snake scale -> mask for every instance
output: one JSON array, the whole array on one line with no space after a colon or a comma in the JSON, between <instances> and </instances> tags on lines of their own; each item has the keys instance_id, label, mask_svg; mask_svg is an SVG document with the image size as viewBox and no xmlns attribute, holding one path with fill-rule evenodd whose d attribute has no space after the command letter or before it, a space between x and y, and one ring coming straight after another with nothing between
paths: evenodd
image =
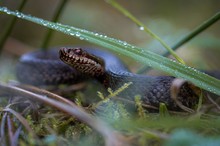
<instances>
[{"instance_id":1,"label":"snake scale","mask_svg":"<svg viewBox=\"0 0 220 146\"><path fill-rule=\"evenodd\" d=\"M180 108L176 103L171 97L171 90L172 83L175 79L175 77L169 76L152 76L142 75L131 73L118 57L106 51L101 50L93 48L78 48L60 48L50 49L46 51L38 51L32 52L25 54L21 57L16 69L16 75L19 81L23 83L34 85L47 85L68 84L72 84L80 82L85 79L89 77L93 77L100 82L107 88L109 87L114 90L119 88L126 83L131 82L133 83L118 96L133 98L136 95L140 95L143 103L158 107L161 102L166 104L167 108L171 110L179 110ZM198 102L198 96L192 87L190 83L186 82L180 87L178 95L178 100L185 106L191 108L195 106Z\"/></svg>"}]
</instances>

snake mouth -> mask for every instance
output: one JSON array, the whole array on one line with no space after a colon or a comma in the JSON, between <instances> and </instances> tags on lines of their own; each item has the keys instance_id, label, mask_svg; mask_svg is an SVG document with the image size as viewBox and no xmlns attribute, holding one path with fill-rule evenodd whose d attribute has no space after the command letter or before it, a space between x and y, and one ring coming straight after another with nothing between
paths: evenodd
<instances>
[{"instance_id":1,"label":"snake mouth","mask_svg":"<svg viewBox=\"0 0 220 146\"><path fill-rule=\"evenodd\" d=\"M94 76L99 76L103 74L104 74L104 64L101 59L89 53L81 48L61 48L59 52L60 59L65 63L69 65L79 71L83 73L88 74Z\"/></svg>"}]
</instances>

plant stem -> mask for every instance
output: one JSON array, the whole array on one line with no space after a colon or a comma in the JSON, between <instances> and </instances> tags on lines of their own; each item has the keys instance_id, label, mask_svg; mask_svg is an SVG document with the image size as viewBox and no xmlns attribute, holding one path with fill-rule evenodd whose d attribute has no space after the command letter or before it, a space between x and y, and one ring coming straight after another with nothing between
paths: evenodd
<instances>
[{"instance_id":1,"label":"plant stem","mask_svg":"<svg viewBox=\"0 0 220 146\"><path fill-rule=\"evenodd\" d=\"M68 1L69 0L62 0L57 9L55 13L54 14L53 19L52 17L52 22L57 22L59 19L61 15L62 11L63 11L65 6ZM43 42L41 46L41 47L43 50L47 49L50 41L54 32L54 30L50 29L48 29L44 39L43 38Z\"/></svg>"},{"instance_id":2,"label":"plant stem","mask_svg":"<svg viewBox=\"0 0 220 146\"><path fill-rule=\"evenodd\" d=\"M12 31L17 19L18 18L14 16L8 24L7 27L6 27L4 32L3 33L2 37L0 41L0 55L3 49L3 47L8 37ZM19 6L18 10L20 13L23 9L27 1L28 0L22 0L22 1Z\"/></svg>"},{"instance_id":3,"label":"plant stem","mask_svg":"<svg viewBox=\"0 0 220 146\"><path fill-rule=\"evenodd\" d=\"M201 25L196 28L190 33L187 35L173 46L172 49L175 50L184 44L189 41L197 35L202 32L216 22L220 19L220 12L217 13L213 16L207 20L202 23ZM164 54L164 56L168 56L169 54L169 52L168 52Z\"/></svg>"},{"instance_id":4,"label":"plant stem","mask_svg":"<svg viewBox=\"0 0 220 146\"><path fill-rule=\"evenodd\" d=\"M202 32L216 22L220 19L220 12L217 12L217 13L207 20L202 23L201 25L196 28L190 33L183 38L172 47L172 51L173 49L174 51L178 49L181 46L189 41ZM143 67L136 72L139 73L143 73L148 71L152 68L148 66L145 66ZM161 55L166 56L170 55L170 52L167 52Z\"/></svg>"},{"instance_id":5,"label":"plant stem","mask_svg":"<svg viewBox=\"0 0 220 146\"><path fill-rule=\"evenodd\" d=\"M114 0L106 0L106 2L110 4L110 5L114 7L119 11L126 16L136 24L137 24L140 29L141 30L145 31L147 33L153 38L160 42L161 45L165 47L170 54L173 54L171 55L177 59L180 63L185 64L183 60L166 44L161 38L154 33L146 26L136 18L129 12L118 3Z\"/></svg>"}]
</instances>

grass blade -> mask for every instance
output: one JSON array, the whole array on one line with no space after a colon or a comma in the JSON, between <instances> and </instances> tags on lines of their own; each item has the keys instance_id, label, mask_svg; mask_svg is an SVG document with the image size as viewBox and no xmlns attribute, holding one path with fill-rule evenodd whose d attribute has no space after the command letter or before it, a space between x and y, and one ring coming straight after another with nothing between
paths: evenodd
<instances>
[{"instance_id":1,"label":"grass blade","mask_svg":"<svg viewBox=\"0 0 220 146\"><path fill-rule=\"evenodd\" d=\"M164 48L166 48L169 53L181 63L185 64L185 63L182 58L179 57L165 42L158 36L154 33L145 25L134 16L128 11L124 8L118 3L114 0L106 0L106 2L110 4L110 5L114 7L119 11L126 16L131 20L137 25L139 26L139 29L144 31L148 34L153 38L159 42Z\"/></svg>"},{"instance_id":2,"label":"grass blade","mask_svg":"<svg viewBox=\"0 0 220 146\"><path fill-rule=\"evenodd\" d=\"M220 20L220 12L218 12L215 14L207 20L205 21L200 25L193 30L188 34L185 36L172 47L172 50L176 50L183 45L188 42L196 36L198 35L206 29L208 28L219 20ZM145 66L141 68L136 72L139 73L143 73L151 69L149 68L151 67ZM160 55L166 56L170 55L170 52L166 52L166 53Z\"/></svg>"},{"instance_id":3,"label":"grass blade","mask_svg":"<svg viewBox=\"0 0 220 146\"><path fill-rule=\"evenodd\" d=\"M28 15L26 15L16 11L11 11L8 9L4 7L0 7L0 12L3 12L9 15L12 15L35 23L46 27L52 29L59 31L86 41L99 45L130 57L144 64L149 65L149 66L163 71L173 76L185 79L204 89L216 94L220 95L220 80L214 78L195 69L182 64L164 57L156 54L150 51L145 51L142 49L135 46L131 45L126 42L112 38L96 33L70 26L61 24L59 23L55 23L48 21L35 17Z\"/></svg>"}]
</instances>

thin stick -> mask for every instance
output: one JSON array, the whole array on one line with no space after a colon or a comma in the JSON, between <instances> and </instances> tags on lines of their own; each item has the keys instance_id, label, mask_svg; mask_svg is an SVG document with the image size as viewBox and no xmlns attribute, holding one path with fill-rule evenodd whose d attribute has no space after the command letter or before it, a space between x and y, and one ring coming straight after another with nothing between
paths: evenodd
<instances>
[{"instance_id":1,"label":"thin stick","mask_svg":"<svg viewBox=\"0 0 220 146\"><path fill-rule=\"evenodd\" d=\"M78 109L78 106L74 103L72 101L68 100L67 99L62 97L58 95L43 89L38 88L34 86L28 85L17 83L12 83L12 85L23 89L26 90L31 91L29 92L34 92L34 93L42 95L47 96L56 100L58 100L64 103L68 104L72 106L76 106Z\"/></svg>"}]
</instances>

